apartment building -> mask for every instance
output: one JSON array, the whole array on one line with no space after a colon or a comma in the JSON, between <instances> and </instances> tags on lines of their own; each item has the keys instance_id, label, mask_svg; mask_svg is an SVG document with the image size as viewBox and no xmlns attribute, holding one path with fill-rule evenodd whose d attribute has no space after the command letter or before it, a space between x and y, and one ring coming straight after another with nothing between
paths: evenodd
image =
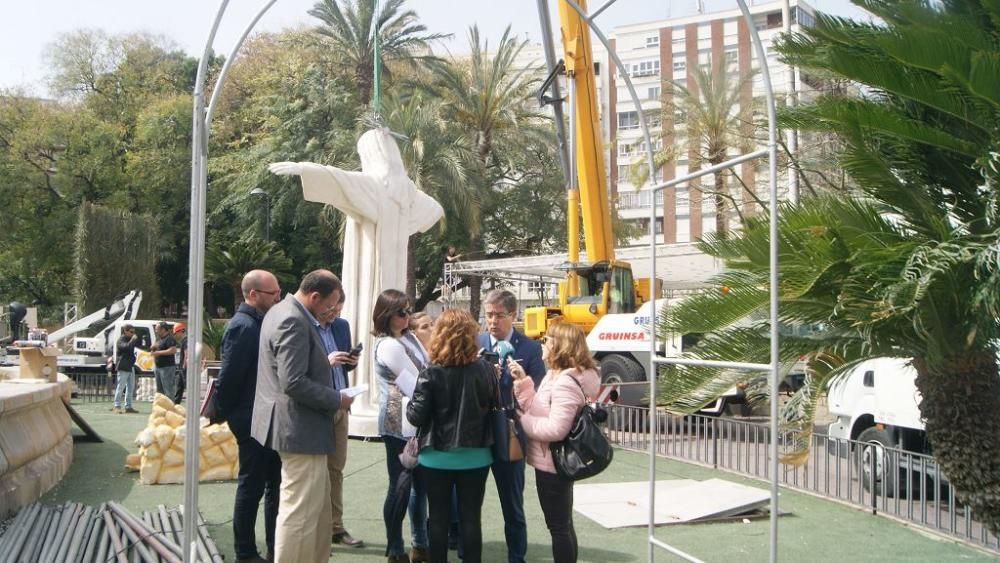
<instances>
[{"instance_id":1,"label":"apartment building","mask_svg":"<svg viewBox=\"0 0 1000 563\"><path fill-rule=\"evenodd\" d=\"M675 157L665 163L659 171L661 181L675 178L706 166L698 154L698 148L687 140L685 118L680 112L663 112L662 107L673 93L671 81L696 89L693 68L713 69L723 65L730 74L730 84L741 89L734 110L743 125L742 137L760 137L764 133L752 130L754 99L762 99L764 92L760 62L751 45L750 31L740 10L734 10L649 22L615 28L607 35L631 77L650 128L654 151L673 146ZM701 179L702 190L686 185L660 192L654 203L651 191L630 183L631 170L637 165L644 166L647 158L636 106L612 60L608 57L602 77L605 107L603 125L607 136L609 186L620 216L648 232L650 205L655 206L657 242L680 243L693 241L716 228L715 198L702 192L714 190L715 177L709 174ZM791 89L807 98L812 87L800 83L802 76L779 61L771 45L783 28L781 1L751 5L754 24L765 47L772 85L779 100ZM765 161L740 165L735 171L743 183L725 174L727 192L744 215L760 212L760 207L743 187L752 188L762 201L768 199ZM815 23L815 11L804 2L791 0L791 27L793 31ZM734 225L738 217L731 208L726 215L727 224ZM648 235L632 240L636 244L648 244ZM782 194L787 183L783 173L778 182ZM739 147L731 147L729 157L741 154Z\"/></svg>"}]
</instances>

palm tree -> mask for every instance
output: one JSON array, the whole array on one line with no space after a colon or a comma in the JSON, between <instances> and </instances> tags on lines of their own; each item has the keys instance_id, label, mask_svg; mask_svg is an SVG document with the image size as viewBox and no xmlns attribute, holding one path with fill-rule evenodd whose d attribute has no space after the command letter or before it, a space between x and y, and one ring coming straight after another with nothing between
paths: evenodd
<instances>
[{"instance_id":1,"label":"palm tree","mask_svg":"<svg viewBox=\"0 0 1000 563\"><path fill-rule=\"evenodd\" d=\"M235 310L243 301L240 285L245 274L253 269L263 269L272 272L280 280L290 278L292 262L274 242L268 242L256 237L248 237L229 243L215 243L208 246L205 253L205 280L227 284L232 289Z\"/></svg>"},{"instance_id":2,"label":"palm tree","mask_svg":"<svg viewBox=\"0 0 1000 563\"><path fill-rule=\"evenodd\" d=\"M417 187L440 202L445 210L445 218L439 227L443 235L449 228L475 236L479 234L480 226L479 194L470 186L469 173L475 169L476 163L468 141L442 116L442 104L439 100L428 99L418 90L407 96L392 96L387 100L383 118L392 131L401 134L400 151L406 168ZM407 293L418 309L430 299L436 288L441 265L440 253L430 252L430 263L418 264L417 237L410 237L407 253ZM418 289L417 273L418 268L425 275Z\"/></svg>"},{"instance_id":3,"label":"palm tree","mask_svg":"<svg viewBox=\"0 0 1000 563\"><path fill-rule=\"evenodd\" d=\"M552 132L542 126L546 120L532 108L531 101L540 81L538 73L515 67L516 59L526 43L512 37L508 26L495 49L491 51L488 41L482 40L477 26L472 26L468 33L470 58L435 67L435 84L430 88L446 100L445 113L447 119L457 124L471 144L484 176L483 181L488 191L503 175L505 167L508 163L498 145L513 146L527 144L527 140L540 140L551 136ZM479 314L482 280L474 276L469 282L471 296L470 309L475 317ZM472 237L470 252L480 252L484 249L482 236L477 235Z\"/></svg>"},{"instance_id":4,"label":"palm tree","mask_svg":"<svg viewBox=\"0 0 1000 563\"><path fill-rule=\"evenodd\" d=\"M681 137L675 145L688 145L694 149L697 160L710 166L718 165L730 158L729 151L735 147L747 153L752 140L741 133L744 126L743 116L751 114L753 109L741 107L740 101L742 88L752 79L756 71L738 78L729 71L728 65L720 64L710 69L699 65L691 69L695 87L689 88L679 81L670 81L671 93L663 98L663 115L662 122L665 126L679 120ZM724 233L729 227L726 200L732 198L726 185L726 173L714 174L713 196L716 208L716 233ZM644 160L634 165L630 171L632 185L639 186L645 183L648 175L648 166ZM676 158L677 146L666 146L655 155L655 163L658 168L669 160ZM691 185L688 189L700 189L701 183ZM733 210L739 214L738 206L733 205ZM753 100L752 105L759 105L759 100Z\"/></svg>"},{"instance_id":5,"label":"palm tree","mask_svg":"<svg viewBox=\"0 0 1000 563\"><path fill-rule=\"evenodd\" d=\"M316 30L318 34L329 40L331 49L343 57L352 69L360 101L368 104L372 94L376 36L384 74L391 74L391 62L427 62L438 60L430 54L430 43L451 36L438 33L426 34L426 27L418 22L417 14L412 10L401 11L405 0L386 0L376 15L376 0L344 0L342 8L339 0L320 0L308 13L322 21L324 25Z\"/></svg>"},{"instance_id":6,"label":"palm tree","mask_svg":"<svg viewBox=\"0 0 1000 563\"><path fill-rule=\"evenodd\" d=\"M831 381L864 359L880 356L912 357L926 430L940 466L961 497L992 532L1000 532L1000 379L995 352L1000 333L1000 158L996 149L1000 139L1000 66L996 62L995 39L1000 36L1000 9L970 0L949 0L939 4L866 1L865 8L886 23L877 25L819 15L816 26L780 41L779 50L791 64L865 84L864 98L834 95L783 113L783 125L837 133L845 144L839 163L857 183L860 192L854 200L822 197L806 200L799 208L783 207L780 223L781 322L813 325L819 329L810 339L783 338L782 361L791 361L805 353L809 359L807 385L792 401L786 414L807 441L816 402ZM710 333L691 353L702 358L767 360L765 325L744 320L767 308L767 231L765 218L750 218L742 231L727 238L707 237L702 249L724 260L728 269L713 281L728 291L708 291L669 311L659 329ZM681 367L665 378L662 400L686 410L746 375Z\"/></svg>"}]
</instances>

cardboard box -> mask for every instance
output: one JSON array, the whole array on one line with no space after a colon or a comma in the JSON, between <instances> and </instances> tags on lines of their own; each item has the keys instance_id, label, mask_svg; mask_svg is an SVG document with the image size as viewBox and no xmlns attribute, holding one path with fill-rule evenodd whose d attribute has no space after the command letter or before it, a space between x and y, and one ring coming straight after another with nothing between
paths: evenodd
<instances>
[{"instance_id":1,"label":"cardboard box","mask_svg":"<svg viewBox=\"0 0 1000 563\"><path fill-rule=\"evenodd\" d=\"M20 362L20 372L19 377L23 379L44 379L52 382L56 382L58 369L57 362L57 358L60 353L57 347L38 348L34 347L19 348Z\"/></svg>"}]
</instances>

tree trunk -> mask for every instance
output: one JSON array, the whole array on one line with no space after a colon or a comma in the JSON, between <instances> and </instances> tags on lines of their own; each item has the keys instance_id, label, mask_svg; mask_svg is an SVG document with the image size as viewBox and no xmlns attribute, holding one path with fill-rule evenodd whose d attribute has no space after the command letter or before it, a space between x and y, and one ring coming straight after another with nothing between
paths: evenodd
<instances>
[{"instance_id":1,"label":"tree trunk","mask_svg":"<svg viewBox=\"0 0 1000 563\"><path fill-rule=\"evenodd\" d=\"M714 195L716 213L715 220L716 236L723 238L728 230L728 220L726 210L726 200L723 193L726 188L725 182L724 173L720 171L714 174L714 181L715 197ZM714 166L723 163L724 159L717 159L718 161L713 160L709 163Z\"/></svg>"},{"instance_id":2,"label":"tree trunk","mask_svg":"<svg viewBox=\"0 0 1000 563\"><path fill-rule=\"evenodd\" d=\"M1000 534L1000 377L993 352L980 350L961 357L950 358L939 365L929 365L924 358L916 358L913 362L918 374L916 384L922 396L920 410L925 420L926 431L933 448L934 456L949 481L955 488L958 497L972 509L974 517L980 521L994 534Z\"/></svg>"},{"instance_id":3,"label":"tree trunk","mask_svg":"<svg viewBox=\"0 0 1000 563\"><path fill-rule=\"evenodd\" d=\"M406 257L407 261L406 272L406 286L405 291L409 299L411 306L416 303L417 294L416 289L416 263L415 252L416 242L415 238L411 236L408 240Z\"/></svg>"}]
</instances>

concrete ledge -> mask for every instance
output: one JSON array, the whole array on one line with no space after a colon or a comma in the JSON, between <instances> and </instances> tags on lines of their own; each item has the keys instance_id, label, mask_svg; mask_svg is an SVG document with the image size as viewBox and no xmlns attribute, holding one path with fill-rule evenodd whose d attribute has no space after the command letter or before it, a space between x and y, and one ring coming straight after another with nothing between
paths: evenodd
<instances>
[{"instance_id":1,"label":"concrete ledge","mask_svg":"<svg viewBox=\"0 0 1000 563\"><path fill-rule=\"evenodd\" d=\"M61 375L57 383L34 379L6 379L16 375L5 369L0 374L0 519L36 500L60 481L69 469L73 455L73 443L70 418L62 401L69 398L74 383Z\"/></svg>"}]
</instances>

